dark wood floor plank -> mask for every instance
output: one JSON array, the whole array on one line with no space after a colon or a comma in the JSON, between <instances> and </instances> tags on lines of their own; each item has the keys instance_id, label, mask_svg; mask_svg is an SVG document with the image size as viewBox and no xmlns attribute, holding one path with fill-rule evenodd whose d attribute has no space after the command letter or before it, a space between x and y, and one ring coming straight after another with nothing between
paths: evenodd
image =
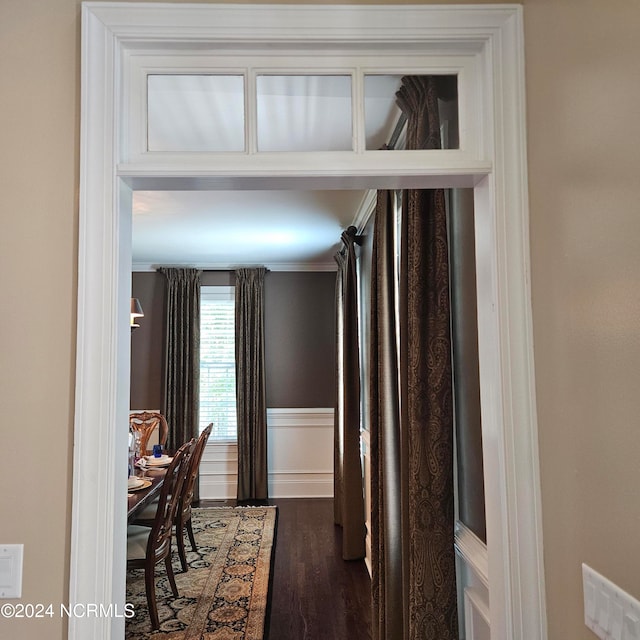
<instances>
[{"instance_id":1,"label":"dark wood floor plank","mask_svg":"<svg viewBox=\"0 0 640 640\"><path fill-rule=\"evenodd\" d=\"M363 561L344 561L341 557L341 530L333 524L333 501L328 499L285 499L271 501L279 507L278 537L275 557L269 640L370 640L370 580Z\"/></svg>"},{"instance_id":2,"label":"dark wood floor plank","mask_svg":"<svg viewBox=\"0 0 640 640\"><path fill-rule=\"evenodd\" d=\"M272 586L271 605L267 635L268 640L371 640L371 584L364 561L343 561L341 555L341 529L333 524L333 501L329 499L275 499L268 502L278 506L278 522ZM203 501L201 506L211 506L216 503Z\"/></svg>"}]
</instances>

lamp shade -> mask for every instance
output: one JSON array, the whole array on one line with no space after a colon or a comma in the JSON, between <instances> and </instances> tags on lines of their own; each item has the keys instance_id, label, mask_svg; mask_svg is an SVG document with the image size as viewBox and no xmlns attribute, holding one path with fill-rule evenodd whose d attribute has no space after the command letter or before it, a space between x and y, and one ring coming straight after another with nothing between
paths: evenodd
<instances>
[{"instance_id":1,"label":"lamp shade","mask_svg":"<svg viewBox=\"0 0 640 640\"><path fill-rule=\"evenodd\" d=\"M136 298L131 298L130 309L130 325L132 330L139 327L139 326L135 321L136 318L143 317L144 315L140 301Z\"/></svg>"},{"instance_id":2,"label":"lamp shade","mask_svg":"<svg viewBox=\"0 0 640 640\"><path fill-rule=\"evenodd\" d=\"M130 312L132 317L143 317L144 315L140 301L136 298L131 298L131 307Z\"/></svg>"}]
</instances>

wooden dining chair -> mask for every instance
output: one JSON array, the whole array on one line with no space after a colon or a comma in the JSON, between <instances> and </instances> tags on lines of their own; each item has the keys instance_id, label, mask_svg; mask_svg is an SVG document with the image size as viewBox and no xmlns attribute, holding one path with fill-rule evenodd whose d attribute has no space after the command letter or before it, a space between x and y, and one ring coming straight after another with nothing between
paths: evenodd
<instances>
[{"instance_id":1,"label":"wooden dining chair","mask_svg":"<svg viewBox=\"0 0 640 640\"><path fill-rule=\"evenodd\" d=\"M148 607L153 630L158 630L159 624L155 588L155 565L164 560L167 575L174 597L179 597L172 566L171 549L172 532L181 493L189 468L191 458L195 450L196 440L192 439L177 451L167 470L160 492L154 519L151 527L132 524L127 527L127 569L145 569L145 584Z\"/></svg>"},{"instance_id":2,"label":"wooden dining chair","mask_svg":"<svg viewBox=\"0 0 640 640\"><path fill-rule=\"evenodd\" d=\"M198 552L192 525L191 508L194 496L194 489L196 480L198 476L200 464L206 444L213 427L213 423L210 423L202 432L197 441L195 449L190 461L189 466L180 497L175 520L177 546L182 569L185 573L188 569L184 539L184 533L186 528L193 552Z\"/></svg>"},{"instance_id":3,"label":"wooden dining chair","mask_svg":"<svg viewBox=\"0 0 640 640\"><path fill-rule=\"evenodd\" d=\"M197 547L191 521L191 509L193 501L195 484L205 447L213 427L211 422L202 432L196 442L194 452L191 458L184 483L181 492L175 518L176 538L179 556L183 573L188 570L184 540L185 528L193 551L197 553ZM134 524L145 526L152 526L158 506L158 502L150 502L141 512L135 520Z\"/></svg>"},{"instance_id":4,"label":"wooden dining chair","mask_svg":"<svg viewBox=\"0 0 640 640\"><path fill-rule=\"evenodd\" d=\"M141 434L140 439L140 447L141 455L151 455L153 450L148 447L149 440L156 429L158 430L158 443L165 447L168 436L168 425L165 417L160 412L132 412L129 417L130 423L130 427Z\"/></svg>"}]
</instances>

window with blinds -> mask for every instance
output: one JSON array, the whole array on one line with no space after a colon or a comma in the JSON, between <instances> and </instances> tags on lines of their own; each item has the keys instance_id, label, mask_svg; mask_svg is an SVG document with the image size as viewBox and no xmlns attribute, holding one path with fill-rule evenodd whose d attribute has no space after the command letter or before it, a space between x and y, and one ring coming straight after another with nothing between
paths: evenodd
<instances>
[{"instance_id":1,"label":"window with blinds","mask_svg":"<svg viewBox=\"0 0 640 640\"><path fill-rule=\"evenodd\" d=\"M200 381L200 413L199 426L201 432L210 422L214 425L209 441L237 441L235 367L235 304L234 287L216 286L202 286L201 291Z\"/></svg>"}]
</instances>

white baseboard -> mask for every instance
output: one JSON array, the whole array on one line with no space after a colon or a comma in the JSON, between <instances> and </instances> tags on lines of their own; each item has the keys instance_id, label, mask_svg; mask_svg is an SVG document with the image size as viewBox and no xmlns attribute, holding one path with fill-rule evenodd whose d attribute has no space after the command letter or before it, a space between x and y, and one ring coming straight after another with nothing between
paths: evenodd
<instances>
[{"instance_id":1,"label":"white baseboard","mask_svg":"<svg viewBox=\"0 0 640 640\"><path fill-rule=\"evenodd\" d=\"M269 496L273 498L328 498L333 497L333 472L328 472L321 473L313 472L301 473L281 472L269 473Z\"/></svg>"}]
</instances>

